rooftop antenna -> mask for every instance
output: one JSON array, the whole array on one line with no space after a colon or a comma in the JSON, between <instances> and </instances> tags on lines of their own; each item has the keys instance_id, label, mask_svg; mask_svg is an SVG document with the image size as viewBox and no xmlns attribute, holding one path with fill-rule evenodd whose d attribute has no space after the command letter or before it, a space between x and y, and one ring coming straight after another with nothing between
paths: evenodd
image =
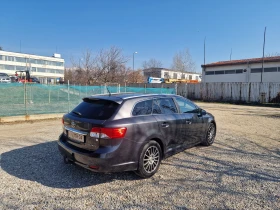
<instances>
[{"instance_id":1,"label":"rooftop antenna","mask_svg":"<svg viewBox=\"0 0 280 210\"><path fill-rule=\"evenodd\" d=\"M265 48L266 34L266 28L265 26L264 34L263 49L262 64L261 79L261 84L263 82L263 78L264 64L264 54Z\"/></svg>"},{"instance_id":2,"label":"rooftop antenna","mask_svg":"<svg viewBox=\"0 0 280 210\"><path fill-rule=\"evenodd\" d=\"M108 92L109 92L109 96L111 96L111 93L108 88L108 86L106 86Z\"/></svg>"}]
</instances>

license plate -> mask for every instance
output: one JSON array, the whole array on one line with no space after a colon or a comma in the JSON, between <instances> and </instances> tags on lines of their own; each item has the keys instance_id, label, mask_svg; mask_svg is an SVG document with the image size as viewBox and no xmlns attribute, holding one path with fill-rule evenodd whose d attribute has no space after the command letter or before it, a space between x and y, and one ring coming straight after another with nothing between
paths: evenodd
<instances>
[{"instance_id":1,"label":"license plate","mask_svg":"<svg viewBox=\"0 0 280 210\"><path fill-rule=\"evenodd\" d=\"M69 131L68 132L68 137L73 140L79 141L80 142L84 142L84 136L80 134Z\"/></svg>"}]
</instances>

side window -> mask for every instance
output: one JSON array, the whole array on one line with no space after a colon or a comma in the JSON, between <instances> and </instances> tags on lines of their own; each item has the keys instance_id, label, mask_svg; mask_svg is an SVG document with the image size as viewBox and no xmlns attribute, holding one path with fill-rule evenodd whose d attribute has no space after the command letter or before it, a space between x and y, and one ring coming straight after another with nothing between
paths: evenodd
<instances>
[{"instance_id":1,"label":"side window","mask_svg":"<svg viewBox=\"0 0 280 210\"><path fill-rule=\"evenodd\" d=\"M155 114L162 114L163 113L161 109L160 110L159 100L153 100L153 109L152 113Z\"/></svg>"},{"instance_id":2,"label":"side window","mask_svg":"<svg viewBox=\"0 0 280 210\"><path fill-rule=\"evenodd\" d=\"M146 100L148 101L143 101L136 104L133 110L132 114L133 116L144 115L148 115L152 113L152 100Z\"/></svg>"},{"instance_id":3,"label":"side window","mask_svg":"<svg viewBox=\"0 0 280 210\"><path fill-rule=\"evenodd\" d=\"M176 99L176 103L177 102L180 109L181 113L185 113L192 112L196 111L197 109L196 105L194 104L190 101L189 100L178 97L174 98Z\"/></svg>"},{"instance_id":4,"label":"side window","mask_svg":"<svg viewBox=\"0 0 280 210\"><path fill-rule=\"evenodd\" d=\"M176 105L175 104L173 100L174 99L168 98L163 98L155 100L159 103L158 104L165 115L166 114L170 114L177 113Z\"/></svg>"}]
</instances>

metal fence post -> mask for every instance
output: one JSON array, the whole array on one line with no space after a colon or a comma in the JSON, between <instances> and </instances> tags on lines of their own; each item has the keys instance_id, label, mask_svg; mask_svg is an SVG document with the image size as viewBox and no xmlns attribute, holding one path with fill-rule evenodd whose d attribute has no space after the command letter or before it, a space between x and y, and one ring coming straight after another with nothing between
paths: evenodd
<instances>
[{"instance_id":1,"label":"metal fence post","mask_svg":"<svg viewBox=\"0 0 280 210\"><path fill-rule=\"evenodd\" d=\"M50 85L49 84L49 104L51 100L50 98L51 90Z\"/></svg>"},{"instance_id":2,"label":"metal fence post","mask_svg":"<svg viewBox=\"0 0 280 210\"><path fill-rule=\"evenodd\" d=\"M69 93L69 79L68 81L68 114L70 111L70 106Z\"/></svg>"},{"instance_id":3,"label":"metal fence post","mask_svg":"<svg viewBox=\"0 0 280 210\"><path fill-rule=\"evenodd\" d=\"M25 115L27 115L27 93L26 82L24 82L24 99L25 111Z\"/></svg>"}]
</instances>

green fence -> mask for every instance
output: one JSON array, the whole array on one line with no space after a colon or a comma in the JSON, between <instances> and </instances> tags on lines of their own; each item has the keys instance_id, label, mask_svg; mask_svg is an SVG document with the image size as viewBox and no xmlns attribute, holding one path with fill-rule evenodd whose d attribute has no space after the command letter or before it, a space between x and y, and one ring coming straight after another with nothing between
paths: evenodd
<instances>
[{"instance_id":1,"label":"green fence","mask_svg":"<svg viewBox=\"0 0 280 210\"><path fill-rule=\"evenodd\" d=\"M175 88L152 88L130 87L124 87L117 84L113 85L92 86L62 85L27 84L18 83L4 84L0 83L0 117L8 116L29 115L39 114L60 113L65 113L71 111L75 106L81 102L82 98L87 96L99 94L107 94L108 90L112 93L126 92L143 93L167 93L165 94L175 93Z\"/></svg>"}]
</instances>

